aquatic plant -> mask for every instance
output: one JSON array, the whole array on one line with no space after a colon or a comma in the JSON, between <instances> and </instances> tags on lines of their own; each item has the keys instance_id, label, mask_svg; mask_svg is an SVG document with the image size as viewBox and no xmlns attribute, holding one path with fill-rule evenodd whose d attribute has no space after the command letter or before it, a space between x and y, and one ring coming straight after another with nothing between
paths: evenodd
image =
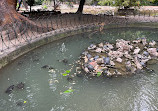
<instances>
[{"instance_id":1,"label":"aquatic plant","mask_svg":"<svg viewBox=\"0 0 158 111\"><path fill-rule=\"evenodd\" d=\"M73 89L69 89L65 91L63 92L65 93L70 93L74 91Z\"/></svg>"},{"instance_id":2,"label":"aquatic plant","mask_svg":"<svg viewBox=\"0 0 158 111\"><path fill-rule=\"evenodd\" d=\"M66 70L65 73L62 74L63 76L67 76L70 72L70 70Z\"/></svg>"},{"instance_id":3,"label":"aquatic plant","mask_svg":"<svg viewBox=\"0 0 158 111\"><path fill-rule=\"evenodd\" d=\"M102 73L101 72L97 72L97 77L101 76Z\"/></svg>"},{"instance_id":4,"label":"aquatic plant","mask_svg":"<svg viewBox=\"0 0 158 111\"><path fill-rule=\"evenodd\" d=\"M70 73L70 70L66 70L66 73Z\"/></svg>"},{"instance_id":5,"label":"aquatic plant","mask_svg":"<svg viewBox=\"0 0 158 111\"><path fill-rule=\"evenodd\" d=\"M65 73L61 75L66 76L69 74Z\"/></svg>"}]
</instances>

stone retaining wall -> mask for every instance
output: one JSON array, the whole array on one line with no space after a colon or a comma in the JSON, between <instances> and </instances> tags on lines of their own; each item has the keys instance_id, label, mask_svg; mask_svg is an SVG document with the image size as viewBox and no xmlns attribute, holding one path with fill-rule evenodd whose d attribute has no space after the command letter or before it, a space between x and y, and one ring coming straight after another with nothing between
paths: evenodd
<instances>
[{"instance_id":1,"label":"stone retaining wall","mask_svg":"<svg viewBox=\"0 0 158 111\"><path fill-rule=\"evenodd\" d=\"M62 39L66 37L72 36L78 34L88 32L95 30L98 30L100 28L99 24L89 24L91 25L86 25L70 28L65 28L58 30L53 31L42 34L37 36L36 39L31 40L33 41L27 41L29 42L22 43L17 46L14 46L10 48L9 49L4 51L3 54L0 54L0 69L10 63L17 58L22 55L32 50L41 46L57 40ZM104 26L104 29L110 28L114 28L129 27L141 27L154 28L158 28L158 26L156 23L153 27L153 24L140 24L134 24L118 25L114 24L112 25L108 25Z\"/></svg>"},{"instance_id":2,"label":"stone retaining wall","mask_svg":"<svg viewBox=\"0 0 158 111\"><path fill-rule=\"evenodd\" d=\"M35 39L34 40L23 43L22 43L17 46L12 47L7 50L4 51L2 55L0 55L0 69L10 63L17 58L26 53L32 50L41 46L57 40L67 37L82 33L86 32L90 32L91 31L95 28L97 28L97 26L93 25L86 25L82 26L70 28L67 28L53 31L42 34Z\"/></svg>"}]
</instances>

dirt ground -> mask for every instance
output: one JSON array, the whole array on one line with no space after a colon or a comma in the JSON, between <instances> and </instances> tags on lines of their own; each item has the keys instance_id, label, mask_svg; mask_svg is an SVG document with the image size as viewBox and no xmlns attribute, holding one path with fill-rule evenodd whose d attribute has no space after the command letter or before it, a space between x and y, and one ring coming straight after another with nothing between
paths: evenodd
<instances>
[{"instance_id":1,"label":"dirt ground","mask_svg":"<svg viewBox=\"0 0 158 111\"><path fill-rule=\"evenodd\" d=\"M85 5L83 11L83 13L95 14L98 13L104 13L108 11L113 11L117 10L117 7L105 6L91 6ZM58 8L61 13L68 13L72 12L73 13L77 11L78 7L78 5L73 5L73 7L69 7L69 6L65 4L61 4L59 8ZM144 6L140 7L141 12L142 11L147 11L149 10L152 11L150 10L155 11L153 10L157 11L158 11L158 6ZM37 5L39 6L33 6L32 9L33 10L37 11L35 10L39 9L43 9L43 6L41 5ZM46 6L49 7L45 10L53 10L53 6L51 5ZM24 8L20 8L22 11L26 11Z\"/></svg>"},{"instance_id":2,"label":"dirt ground","mask_svg":"<svg viewBox=\"0 0 158 111\"><path fill-rule=\"evenodd\" d=\"M91 6L85 5L83 11L83 13L88 13L92 14L99 13L103 13L109 11L116 11L117 9L117 7L105 6ZM78 8L78 5L74 5L74 7L72 8L68 7L64 5L61 5L60 9L62 13L69 12L76 12ZM158 11L158 6L144 6L140 7L140 9L141 11L146 10L146 11L149 10L151 11L152 10Z\"/></svg>"}]
</instances>

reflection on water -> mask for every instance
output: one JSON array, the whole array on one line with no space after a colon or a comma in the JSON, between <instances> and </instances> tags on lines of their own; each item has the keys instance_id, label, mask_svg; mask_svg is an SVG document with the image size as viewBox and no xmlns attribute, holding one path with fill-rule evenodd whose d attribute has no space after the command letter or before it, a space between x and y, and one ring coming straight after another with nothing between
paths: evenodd
<instances>
[{"instance_id":1,"label":"reflection on water","mask_svg":"<svg viewBox=\"0 0 158 111\"><path fill-rule=\"evenodd\" d=\"M98 43L102 41L108 41L113 42L117 39L123 39L130 40L142 37L145 37L149 40L157 40L158 30L140 29L135 29L124 28L122 29L114 29L104 30L103 32L91 34L89 33L81 34L46 45L28 53L7 66L0 71L0 111L154 111L158 110L158 64L151 66L151 68L155 70L155 73L148 72L135 75L129 77L107 78L102 78L102 77L90 79L85 76L81 77L74 77L72 81L68 82L66 77L62 75L67 70L71 70L70 75L75 75L75 68L79 66L75 63L79 58L81 52L88 46L93 43ZM25 82L25 89L21 90L15 90L9 95L4 93L7 87L11 86L10 85L19 83L20 82ZM63 93L65 91L70 88L75 91L67 94ZM45 65L48 65L54 68L50 70L46 68L40 68ZM65 59L68 60L66 64L61 61Z\"/></svg>"}]
</instances>

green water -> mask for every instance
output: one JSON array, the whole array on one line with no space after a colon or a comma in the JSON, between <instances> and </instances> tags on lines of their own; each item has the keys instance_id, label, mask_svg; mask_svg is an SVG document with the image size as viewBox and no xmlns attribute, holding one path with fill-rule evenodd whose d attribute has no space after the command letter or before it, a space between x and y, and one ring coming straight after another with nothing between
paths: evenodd
<instances>
[{"instance_id":1,"label":"green water","mask_svg":"<svg viewBox=\"0 0 158 111\"><path fill-rule=\"evenodd\" d=\"M87 33L63 39L41 47L37 49L26 54L14 61L6 67L0 70L0 111L154 111L158 110L158 64L149 67L155 70L155 73L142 73L135 75L127 77L120 77L111 79L102 77L90 79L85 76L81 77L74 77L72 82L68 82L67 77L61 76L66 70L73 69L70 73L71 75L75 74L76 62L81 53L86 48L93 43L98 43L104 41L114 42L116 39L121 38L128 40L135 39L139 37L145 37L149 40L157 40L158 36L158 30L154 29L120 28L122 29L111 29L96 33ZM9 95L4 92L10 85L19 83L20 82L25 82L25 89L21 90L15 90ZM48 72L48 69L42 69L41 67L45 65L50 65L54 68L54 72ZM74 90L72 93L66 94L63 93L64 91L69 89L70 87ZM57 60L68 59L68 64L61 63ZM17 106L18 101L27 102L21 106Z\"/></svg>"}]
</instances>

